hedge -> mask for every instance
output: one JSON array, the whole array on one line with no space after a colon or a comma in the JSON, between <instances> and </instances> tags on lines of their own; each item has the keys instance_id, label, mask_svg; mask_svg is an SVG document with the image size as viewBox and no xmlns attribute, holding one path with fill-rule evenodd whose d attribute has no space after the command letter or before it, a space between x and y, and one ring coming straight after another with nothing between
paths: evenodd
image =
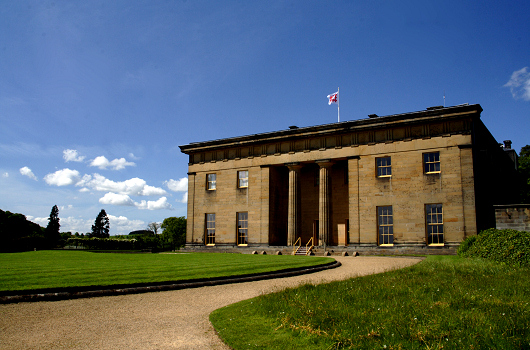
<instances>
[{"instance_id":1,"label":"hedge","mask_svg":"<svg viewBox=\"0 0 530 350\"><path fill-rule=\"evenodd\" d=\"M463 241L457 251L458 255L464 257L478 257L517 266L526 267L530 267L530 233L525 231L489 229L483 231L476 236L472 236Z\"/></svg>"}]
</instances>

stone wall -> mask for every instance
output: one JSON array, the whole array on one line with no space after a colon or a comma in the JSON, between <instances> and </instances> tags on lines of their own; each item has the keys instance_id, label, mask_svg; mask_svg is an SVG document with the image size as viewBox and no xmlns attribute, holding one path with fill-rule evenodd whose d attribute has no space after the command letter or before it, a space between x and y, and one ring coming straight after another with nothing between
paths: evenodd
<instances>
[{"instance_id":1,"label":"stone wall","mask_svg":"<svg viewBox=\"0 0 530 350\"><path fill-rule=\"evenodd\" d=\"M496 228L501 230L504 229L511 229L521 231L526 231L530 232L530 204L522 204L520 205L496 205L495 210Z\"/></svg>"}]
</instances>

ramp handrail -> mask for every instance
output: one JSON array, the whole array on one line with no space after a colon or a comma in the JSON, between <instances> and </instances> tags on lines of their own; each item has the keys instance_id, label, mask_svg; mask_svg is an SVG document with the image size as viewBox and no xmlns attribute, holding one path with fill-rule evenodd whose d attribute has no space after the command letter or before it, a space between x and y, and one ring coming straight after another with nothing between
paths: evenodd
<instances>
[{"instance_id":1,"label":"ramp handrail","mask_svg":"<svg viewBox=\"0 0 530 350\"><path fill-rule=\"evenodd\" d=\"M297 250L301 247L301 237L298 237L298 238L293 245L293 254L295 254ZM297 246L298 243L298 248Z\"/></svg>"},{"instance_id":2,"label":"ramp handrail","mask_svg":"<svg viewBox=\"0 0 530 350\"><path fill-rule=\"evenodd\" d=\"M313 238L312 236L306 245L306 255L309 255L314 246L313 242Z\"/></svg>"}]
</instances>

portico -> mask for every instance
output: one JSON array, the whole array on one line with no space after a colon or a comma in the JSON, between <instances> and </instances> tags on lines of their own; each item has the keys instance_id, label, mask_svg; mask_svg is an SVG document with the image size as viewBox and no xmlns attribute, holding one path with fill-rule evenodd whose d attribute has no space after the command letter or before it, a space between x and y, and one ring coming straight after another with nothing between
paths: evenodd
<instances>
[{"instance_id":1,"label":"portico","mask_svg":"<svg viewBox=\"0 0 530 350\"><path fill-rule=\"evenodd\" d=\"M187 247L245 247L292 246L299 237L304 245L311 239L318 247L352 247L395 248L408 246L423 247L456 247L466 236L476 234L481 224L488 225L492 204L511 200L510 181L505 180L515 175L513 163L499 147L480 119L481 108L478 104L450 107L438 107L416 112L380 117L374 115L366 119L302 128L292 127L288 130L189 144L181 147L182 152L189 154ZM479 195L484 191L495 192L491 198ZM488 158L477 157L487 151ZM497 178L505 179L501 184L495 182Z\"/></svg>"}]
</instances>

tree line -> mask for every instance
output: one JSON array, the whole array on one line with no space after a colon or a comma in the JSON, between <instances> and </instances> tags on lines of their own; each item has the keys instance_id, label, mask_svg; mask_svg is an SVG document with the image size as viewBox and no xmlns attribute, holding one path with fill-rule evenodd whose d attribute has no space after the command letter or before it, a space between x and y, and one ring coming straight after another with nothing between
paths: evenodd
<instances>
[{"instance_id":1,"label":"tree line","mask_svg":"<svg viewBox=\"0 0 530 350\"><path fill-rule=\"evenodd\" d=\"M54 204L50 213L47 226L44 228L37 224L30 221L22 214L0 210L0 252L17 252L35 250L66 248L74 248L120 250L142 250L146 249L153 250L176 250L185 245L186 225L186 217L173 217L167 218L161 223L150 223L146 229L131 235L110 236L110 223L104 208L100 211L93 224L90 232L82 233L60 232L59 208ZM159 229L163 231L159 234Z\"/></svg>"}]
</instances>

